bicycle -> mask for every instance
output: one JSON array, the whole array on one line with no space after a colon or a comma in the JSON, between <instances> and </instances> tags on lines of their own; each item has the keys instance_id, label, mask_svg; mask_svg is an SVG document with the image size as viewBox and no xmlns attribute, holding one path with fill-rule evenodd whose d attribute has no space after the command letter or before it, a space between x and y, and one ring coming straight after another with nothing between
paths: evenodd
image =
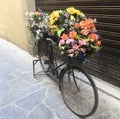
<instances>
[{"instance_id":1,"label":"bicycle","mask_svg":"<svg viewBox=\"0 0 120 119\"><path fill-rule=\"evenodd\" d=\"M40 63L43 70L47 75L56 77L59 81L59 88L64 101L68 108L75 114L80 117L86 117L90 116L96 111L98 104L98 92L95 84L93 80L81 67L77 65L75 60L68 57L64 57L66 58L58 65L58 61L54 53L55 50L53 50L56 45L53 38L52 38L47 37L42 40L39 41L38 46L38 54ZM62 67L64 68L61 68Z\"/></svg>"}]
</instances>

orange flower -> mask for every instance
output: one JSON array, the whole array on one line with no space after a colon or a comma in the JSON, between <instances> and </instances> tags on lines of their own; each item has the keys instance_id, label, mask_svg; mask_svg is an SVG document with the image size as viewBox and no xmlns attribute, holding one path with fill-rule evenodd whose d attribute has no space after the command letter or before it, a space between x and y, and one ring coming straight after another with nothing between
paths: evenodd
<instances>
[{"instance_id":1,"label":"orange flower","mask_svg":"<svg viewBox=\"0 0 120 119\"><path fill-rule=\"evenodd\" d=\"M93 28L91 29L95 28L95 25L94 24L90 24L90 28Z\"/></svg>"},{"instance_id":2,"label":"orange flower","mask_svg":"<svg viewBox=\"0 0 120 119\"><path fill-rule=\"evenodd\" d=\"M83 28L85 27L85 21L81 21L80 23L80 27Z\"/></svg>"},{"instance_id":3,"label":"orange flower","mask_svg":"<svg viewBox=\"0 0 120 119\"><path fill-rule=\"evenodd\" d=\"M98 35L94 33L91 33L90 36L93 40L98 40Z\"/></svg>"},{"instance_id":4,"label":"orange flower","mask_svg":"<svg viewBox=\"0 0 120 119\"><path fill-rule=\"evenodd\" d=\"M89 18L85 20L87 21L86 22L89 24L94 23L93 19Z\"/></svg>"},{"instance_id":5,"label":"orange flower","mask_svg":"<svg viewBox=\"0 0 120 119\"><path fill-rule=\"evenodd\" d=\"M73 39L76 37L77 34L74 30L70 32L69 35L70 38Z\"/></svg>"},{"instance_id":6,"label":"orange flower","mask_svg":"<svg viewBox=\"0 0 120 119\"><path fill-rule=\"evenodd\" d=\"M66 40L68 39L68 36L64 33L61 37L61 39Z\"/></svg>"},{"instance_id":7,"label":"orange flower","mask_svg":"<svg viewBox=\"0 0 120 119\"><path fill-rule=\"evenodd\" d=\"M97 46L101 46L101 40L98 40L96 43Z\"/></svg>"},{"instance_id":8,"label":"orange flower","mask_svg":"<svg viewBox=\"0 0 120 119\"><path fill-rule=\"evenodd\" d=\"M81 33L84 35L88 35L89 34L89 30L85 29L81 30Z\"/></svg>"},{"instance_id":9,"label":"orange flower","mask_svg":"<svg viewBox=\"0 0 120 119\"><path fill-rule=\"evenodd\" d=\"M74 26L77 30L80 26L80 24L79 23L75 23Z\"/></svg>"}]
</instances>

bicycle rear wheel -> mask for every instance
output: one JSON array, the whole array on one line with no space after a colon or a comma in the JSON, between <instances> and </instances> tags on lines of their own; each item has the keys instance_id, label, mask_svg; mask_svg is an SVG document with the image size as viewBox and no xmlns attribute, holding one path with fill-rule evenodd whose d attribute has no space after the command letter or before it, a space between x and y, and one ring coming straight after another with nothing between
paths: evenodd
<instances>
[{"instance_id":1,"label":"bicycle rear wheel","mask_svg":"<svg viewBox=\"0 0 120 119\"><path fill-rule=\"evenodd\" d=\"M79 67L73 66L68 67L64 68L61 72L60 79L60 88L63 99L68 108L74 113L80 117L87 117L91 115L96 111L98 104L98 93L95 84L90 76L89 76Z\"/></svg>"},{"instance_id":2,"label":"bicycle rear wheel","mask_svg":"<svg viewBox=\"0 0 120 119\"><path fill-rule=\"evenodd\" d=\"M50 62L49 55L49 50L47 46L47 42L43 40L41 40L38 44L38 55L40 63L41 66L44 72L47 73L49 68L49 60Z\"/></svg>"}]
</instances>

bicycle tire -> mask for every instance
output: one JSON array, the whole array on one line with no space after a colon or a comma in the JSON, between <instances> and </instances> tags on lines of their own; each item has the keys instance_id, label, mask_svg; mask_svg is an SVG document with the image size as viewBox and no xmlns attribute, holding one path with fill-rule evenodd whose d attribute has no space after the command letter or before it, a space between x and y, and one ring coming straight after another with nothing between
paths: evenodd
<instances>
[{"instance_id":1,"label":"bicycle tire","mask_svg":"<svg viewBox=\"0 0 120 119\"><path fill-rule=\"evenodd\" d=\"M55 74L57 77L58 71L57 70L53 70L53 68L57 65L56 62L56 61L53 55L53 48L52 44L48 41L42 40L39 45L39 53L38 57L39 57L40 64L43 70L48 76L53 77Z\"/></svg>"},{"instance_id":2,"label":"bicycle tire","mask_svg":"<svg viewBox=\"0 0 120 119\"><path fill-rule=\"evenodd\" d=\"M84 70L77 66L69 66L71 67L66 67L61 71L60 76L60 83L59 83L62 96L65 103L70 110L75 114L80 117L86 117L90 116L96 111L98 104L98 92L95 84L93 80ZM81 75L81 77L77 77ZM74 70L74 74L73 72ZM93 99L92 97L93 95Z\"/></svg>"},{"instance_id":3,"label":"bicycle tire","mask_svg":"<svg viewBox=\"0 0 120 119\"><path fill-rule=\"evenodd\" d=\"M48 71L49 66L47 62L48 60L49 62L49 53L47 45L47 42L43 41L46 39L42 39L44 40L39 41L38 46L38 56L40 63L41 66L44 72L47 73Z\"/></svg>"}]
</instances>

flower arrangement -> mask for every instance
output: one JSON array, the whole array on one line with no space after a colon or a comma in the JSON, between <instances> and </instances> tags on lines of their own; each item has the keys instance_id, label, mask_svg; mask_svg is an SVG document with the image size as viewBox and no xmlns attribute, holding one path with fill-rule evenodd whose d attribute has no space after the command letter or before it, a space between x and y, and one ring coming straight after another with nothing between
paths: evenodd
<instances>
[{"instance_id":1,"label":"flower arrangement","mask_svg":"<svg viewBox=\"0 0 120 119\"><path fill-rule=\"evenodd\" d=\"M27 26L35 35L37 40L43 38L45 33L49 34L49 35L57 37L56 42L57 43L60 50L61 54L64 54L72 58L77 58L81 61L84 61L85 57L87 57L87 56L98 52L101 48L101 39L97 32L95 25L96 21L95 19L87 18L84 13L79 10L78 10L73 7L69 7L64 10L57 10L53 11L50 15L42 11L32 12L28 13L26 18L28 23Z\"/></svg>"},{"instance_id":2,"label":"flower arrangement","mask_svg":"<svg viewBox=\"0 0 120 119\"><path fill-rule=\"evenodd\" d=\"M61 54L66 54L71 57L76 57L80 60L83 61L86 56L90 55L99 51L101 47L100 48L101 42L100 37L97 33L97 31L95 25L96 20L95 19L87 18L81 11L74 8L75 7L71 7L64 10L59 10L53 11L50 15L50 19L49 17L51 28L51 32L53 35L57 35L60 39L59 40L59 48L61 52Z\"/></svg>"},{"instance_id":3,"label":"flower arrangement","mask_svg":"<svg viewBox=\"0 0 120 119\"><path fill-rule=\"evenodd\" d=\"M27 28L33 32L36 38L36 39L40 39L44 37L44 34L49 32L50 28L49 19L49 14L46 13L41 10L40 11L32 12L26 14L27 26Z\"/></svg>"}]
</instances>

